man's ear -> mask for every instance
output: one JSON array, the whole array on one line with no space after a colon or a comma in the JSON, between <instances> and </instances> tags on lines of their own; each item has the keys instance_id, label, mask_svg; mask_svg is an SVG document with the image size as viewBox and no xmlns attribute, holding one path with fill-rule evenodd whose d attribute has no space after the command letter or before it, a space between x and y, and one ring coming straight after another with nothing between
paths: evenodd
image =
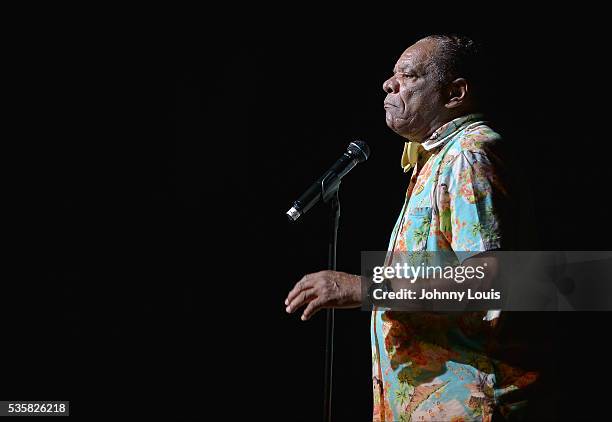
<instances>
[{"instance_id":1,"label":"man's ear","mask_svg":"<svg viewBox=\"0 0 612 422\"><path fill-rule=\"evenodd\" d=\"M453 81L447 86L448 101L445 105L446 108L455 108L461 105L466 103L467 99L468 89L468 82L463 78L458 78Z\"/></svg>"}]
</instances>

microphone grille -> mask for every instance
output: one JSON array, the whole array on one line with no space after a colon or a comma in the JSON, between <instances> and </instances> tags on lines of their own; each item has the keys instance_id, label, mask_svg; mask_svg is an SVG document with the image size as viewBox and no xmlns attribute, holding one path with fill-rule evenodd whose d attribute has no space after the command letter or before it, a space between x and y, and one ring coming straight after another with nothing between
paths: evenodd
<instances>
[{"instance_id":1,"label":"microphone grille","mask_svg":"<svg viewBox=\"0 0 612 422\"><path fill-rule=\"evenodd\" d=\"M356 157L360 163L361 162L366 161L370 155L370 149L366 142L359 140L355 140L350 143L347 150L349 154Z\"/></svg>"}]
</instances>

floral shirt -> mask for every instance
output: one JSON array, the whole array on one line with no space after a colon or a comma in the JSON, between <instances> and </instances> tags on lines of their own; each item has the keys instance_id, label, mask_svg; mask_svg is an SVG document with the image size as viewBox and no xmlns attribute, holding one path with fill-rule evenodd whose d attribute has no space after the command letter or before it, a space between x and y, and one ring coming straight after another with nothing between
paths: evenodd
<instances>
[{"instance_id":1,"label":"floral shirt","mask_svg":"<svg viewBox=\"0 0 612 422\"><path fill-rule=\"evenodd\" d=\"M428 312L401 312L376 309L372 314L372 339L374 406L373 421L454 421L491 420L494 411L505 415L520 408L521 403L500 404L503 395L532 383L537 377L537 373L519 370L492 358L489 353L495 342L495 313L473 312L440 313ZM426 160L413 171L405 202L391 237L387 264L393 263L393 253L405 251L445 251L464 252L461 260L484 251L503 248L499 215L507 196L499 171L502 164L496 153L501 137L480 120L481 115L469 115L454 120L442 126L423 145L430 148Z\"/></svg>"}]
</instances>

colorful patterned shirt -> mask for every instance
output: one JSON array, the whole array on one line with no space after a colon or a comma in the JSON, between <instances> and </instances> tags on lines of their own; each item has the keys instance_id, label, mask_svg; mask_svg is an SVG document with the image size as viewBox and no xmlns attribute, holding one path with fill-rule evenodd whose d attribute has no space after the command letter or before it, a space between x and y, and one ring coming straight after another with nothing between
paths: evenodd
<instances>
[{"instance_id":1,"label":"colorful patterned shirt","mask_svg":"<svg viewBox=\"0 0 612 422\"><path fill-rule=\"evenodd\" d=\"M374 310L371 327L373 361L374 421L454 421L491 420L494 411L505 415L518 409L522 403L502 404L504 394L532 383L537 377L537 373L518 369L492 358L490 352L495 343L495 312L465 312L445 313ZM405 251L442 251L465 252L463 258L486 251L502 248L503 241L499 216L507 199L507 194L500 171L502 163L495 151L502 138L475 115L469 115L454 120L440 127L423 146L431 148L425 162L418 164L412 175L405 202L391 237L387 264L393 263L393 253Z\"/></svg>"}]
</instances>

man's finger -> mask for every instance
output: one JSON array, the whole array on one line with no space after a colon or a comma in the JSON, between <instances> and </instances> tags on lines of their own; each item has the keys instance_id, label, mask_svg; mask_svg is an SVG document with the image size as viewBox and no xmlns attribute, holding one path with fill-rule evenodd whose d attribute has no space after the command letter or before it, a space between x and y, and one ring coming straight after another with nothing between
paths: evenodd
<instances>
[{"instance_id":1,"label":"man's finger","mask_svg":"<svg viewBox=\"0 0 612 422\"><path fill-rule=\"evenodd\" d=\"M312 287L314 283L313 278L308 274L303 277L293 288L289 293L285 301L285 305L289 305L292 301L301 291L306 290Z\"/></svg>"},{"instance_id":2,"label":"man's finger","mask_svg":"<svg viewBox=\"0 0 612 422\"><path fill-rule=\"evenodd\" d=\"M287 313L291 313L298 309L308 302L309 302L317 296L314 289L308 289L302 291L296 296L294 298L289 304L286 309Z\"/></svg>"},{"instance_id":3,"label":"man's finger","mask_svg":"<svg viewBox=\"0 0 612 422\"><path fill-rule=\"evenodd\" d=\"M310 302L304 311L301 318L304 321L308 320L308 319L322 308L324 304L324 300L319 297Z\"/></svg>"}]
</instances>

